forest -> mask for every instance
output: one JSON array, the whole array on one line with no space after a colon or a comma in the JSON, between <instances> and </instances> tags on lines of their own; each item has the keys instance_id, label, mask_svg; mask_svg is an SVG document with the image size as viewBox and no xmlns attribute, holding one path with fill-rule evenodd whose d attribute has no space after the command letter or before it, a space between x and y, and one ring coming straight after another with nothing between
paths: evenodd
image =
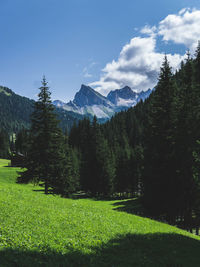
<instances>
[{"instance_id":1,"label":"forest","mask_svg":"<svg viewBox=\"0 0 200 267\"><path fill-rule=\"evenodd\" d=\"M166 55L161 66L157 85L147 100L141 101L134 107L113 116L110 121L100 125L95 116L92 121L87 118L75 122L69 131L62 131L52 104L49 90L46 79L43 79L38 101L34 103L34 108L31 117L31 125L29 129L24 128L16 133L16 141L10 142L8 135L4 130L0 132L0 156L5 158L10 155L10 151L23 154L24 158L22 165L27 170L20 172L17 183L27 183L32 181L37 184L44 185L46 194L51 193L58 194L64 197L68 197L77 192L96 198L104 199L137 197L142 205L143 215L173 224L188 230L196 228L197 234L200 223L200 95L200 41L193 58L188 51L186 60L181 63L180 69L173 73Z\"/></svg>"}]
</instances>

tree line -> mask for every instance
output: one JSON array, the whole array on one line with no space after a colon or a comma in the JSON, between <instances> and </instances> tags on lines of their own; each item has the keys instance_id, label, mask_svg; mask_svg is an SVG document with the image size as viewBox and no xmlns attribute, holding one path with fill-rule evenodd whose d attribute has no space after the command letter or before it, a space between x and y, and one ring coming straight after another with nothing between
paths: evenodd
<instances>
[{"instance_id":1,"label":"tree line","mask_svg":"<svg viewBox=\"0 0 200 267\"><path fill-rule=\"evenodd\" d=\"M6 87L0 86L0 132L4 133L1 135L7 135L6 138L0 136L0 140L3 139L3 140L7 139L11 141L9 142L15 141L15 137L19 132L30 128L30 115L32 114L35 101L28 98L16 94L10 89ZM59 125L63 131L68 130L72 127L74 123L83 118L83 116L75 113L58 108L55 108L55 112L59 119ZM0 155L4 149L0 144ZM7 146L8 155L9 153L11 147Z\"/></svg>"},{"instance_id":2,"label":"tree line","mask_svg":"<svg viewBox=\"0 0 200 267\"><path fill-rule=\"evenodd\" d=\"M157 85L148 99L140 102L134 107L117 114L104 124L99 124L94 116L93 121L85 118L74 125L69 133L63 133L60 129L51 102L49 90L45 78L43 80L39 95L39 99L36 103L32 116L25 162L24 166L28 169L18 178L18 182L27 182L32 181L44 184L46 194L49 190L67 197L74 192L83 191L92 196L99 197L114 197L118 196L128 197L135 196L139 197L147 215L187 228L198 226L200 222L200 116L200 42L192 59L188 51L186 60L181 63L180 68L174 75L166 56L161 67Z\"/></svg>"}]
</instances>

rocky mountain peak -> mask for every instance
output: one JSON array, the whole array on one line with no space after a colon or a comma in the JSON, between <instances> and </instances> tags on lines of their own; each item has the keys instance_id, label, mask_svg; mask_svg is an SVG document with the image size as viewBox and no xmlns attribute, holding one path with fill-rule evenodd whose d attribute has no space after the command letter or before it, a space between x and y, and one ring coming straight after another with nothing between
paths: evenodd
<instances>
[{"instance_id":1,"label":"rocky mountain peak","mask_svg":"<svg viewBox=\"0 0 200 267\"><path fill-rule=\"evenodd\" d=\"M79 92L77 92L74 98L73 103L80 107L82 107L86 105L90 106L92 105L96 105L105 104L107 103L107 99L90 87L82 84L80 89Z\"/></svg>"},{"instance_id":2,"label":"rocky mountain peak","mask_svg":"<svg viewBox=\"0 0 200 267\"><path fill-rule=\"evenodd\" d=\"M126 86L121 89L117 89L109 92L108 96L107 94L107 99L113 103L113 104L117 104L119 100L119 98L122 99L126 99L124 100L130 99L132 100L136 98L136 94L130 87Z\"/></svg>"},{"instance_id":3,"label":"rocky mountain peak","mask_svg":"<svg viewBox=\"0 0 200 267\"><path fill-rule=\"evenodd\" d=\"M143 91L139 93L134 92L130 87L126 86L120 89L113 90L105 97L99 93L89 86L82 84L80 89L75 95L74 100L67 103L64 103L60 101L54 101L54 104L58 107L62 108L68 111L70 111L84 115L88 115L92 116L96 115L98 118L102 118L107 119L112 117L115 113L133 106L137 104L141 100L143 100L147 98L151 92L151 90Z\"/></svg>"}]
</instances>

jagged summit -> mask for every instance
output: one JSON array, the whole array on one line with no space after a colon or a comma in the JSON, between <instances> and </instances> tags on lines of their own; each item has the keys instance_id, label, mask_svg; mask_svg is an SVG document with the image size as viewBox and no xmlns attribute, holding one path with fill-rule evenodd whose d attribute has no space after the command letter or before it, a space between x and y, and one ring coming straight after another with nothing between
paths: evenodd
<instances>
[{"instance_id":1,"label":"jagged summit","mask_svg":"<svg viewBox=\"0 0 200 267\"><path fill-rule=\"evenodd\" d=\"M86 105L90 106L94 105L107 104L107 99L103 96L90 87L83 84L82 83L80 90L76 94L73 101L74 104L80 107L84 107Z\"/></svg>"},{"instance_id":2,"label":"jagged summit","mask_svg":"<svg viewBox=\"0 0 200 267\"><path fill-rule=\"evenodd\" d=\"M138 101L143 100L144 100L150 95L153 89L152 90L150 89L146 90L148 91L142 91L140 92L138 97Z\"/></svg>"},{"instance_id":3,"label":"jagged summit","mask_svg":"<svg viewBox=\"0 0 200 267\"><path fill-rule=\"evenodd\" d=\"M118 103L120 98L125 100L129 99L133 99L132 100L136 98L136 94L130 87L126 86L121 89L117 89L109 92L108 96L107 94L107 99L111 101L113 104L117 104Z\"/></svg>"},{"instance_id":4,"label":"jagged summit","mask_svg":"<svg viewBox=\"0 0 200 267\"><path fill-rule=\"evenodd\" d=\"M133 106L137 104L141 99L143 100L148 97L151 92L150 88L147 92L143 91L139 93L134 92L130 87L126 86L122 88L111 91L106 97L102 95L89 86L82 84L80 89L75 95L74 100L67 103L57 100L52 103L57 106L66 110L85 115L90 115L94 116L95 115L99 118L109 119L115 113Z\"/></svg>"}]
</instances>

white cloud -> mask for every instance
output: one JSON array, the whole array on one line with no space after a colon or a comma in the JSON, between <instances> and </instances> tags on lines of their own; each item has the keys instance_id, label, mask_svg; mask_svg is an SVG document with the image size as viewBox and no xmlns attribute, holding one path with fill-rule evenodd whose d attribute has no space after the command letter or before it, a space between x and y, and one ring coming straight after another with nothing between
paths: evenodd
<instances>
[{"instance_id":1,"label":"white cloud","mask_svg":"<svg viewBox=\"0 0 200 267\"><path fill-rule=\"evenodd\" d=\"M164 57L164 53L157 52L157 39L158 35L162 36L162 41L166 42L171 41L175 44L183 44L193 52L197 45L197 41L200 40L200 10L182 9L177 15L169 15L163 20L159 22L158 26L152 26L147 25L141 29L140 33L146 35L143 37L139 36L131 39L130 42L123 47L117 60L113 60L104 67L103 72L99 80L91 83L88 85L95 87L96 90L105 95L107 95L110 90L121 88L126 85L130 86L135 91L147 90L149 88L153 88L156 84L159 71ZM167 54L170 64L174 70L178 68L180 63L186 56L179 54Z\"/></svg>"},{"instance_id":2,"label":"white cloud","mask_svg":"<svg viewBox=\"0 0 200 267\"><path fill-rule=\"evenodd\" d=\"M89 65L89 66L83 68L82 73L85 78L90 78L94 76L89 72L91 72L93 67L98 64L97 63L97 62L92 61Z\"/></svg>"},{"instance_id":3,"label":"white cloud","mask_svg":"<svg viewBox=\"0 0 200 267\"><path fill-rule=\"evenodd\" d=\"M155 26L152 27L148 25L144 25L146 26L142 28L140 32L144 34L151 35L149 36L154 36L156 33L157 27Z\"/></svg>"},{"instance_id":4,"label":"white cloud","mask_svg":"<svg viewBox=\"0 0 200 267\"><path fill-rule=\"evenodd\" d=\"M92 76L93 75L88 72L88 68L86 67L84 67L82 72L84 77L87 78L91 78Z\"/></svg>"},{"instance_id":5,"label":"white cloud","mask_svg":"<svg viewBox=\"0 0 200 267\"><path fill-rule=\"evenodd\" d=\"M181 10L178 14L179 15L173 14L168 15L165 19L160 22L159 25L158 34L162 36L164 41L172 41L177 44L183 44L193 52L194 52L197 46L198 40L200 40L200 10L194 10L196 9L191 10L187 8Z\"/></svg>"},{"instance_id":6,"label":"white cloud","mask_svg":"<svg viewBox=\"0 0 200 267\"><path fill-rule=\"evenodd\" d=\"M117 61L113 60L112 62L107 64L103 70L104 74L102 76L99 81L91 83L89 85L96 87L95 89L101 93L105 95L111 90L121 88L126 85L130 86L130 87L136 91L146 90L155 86L159 70L164 58L164 54L156 52L156 41L155 37L151 36L149 37L136 37L131 39L130 43L125 45L120 53L119 57ZM180 55L177 54L173 55L167 55L170 61L173 68L176 69L179 65L182 58Z\"/></svg>"}]
</instances>

